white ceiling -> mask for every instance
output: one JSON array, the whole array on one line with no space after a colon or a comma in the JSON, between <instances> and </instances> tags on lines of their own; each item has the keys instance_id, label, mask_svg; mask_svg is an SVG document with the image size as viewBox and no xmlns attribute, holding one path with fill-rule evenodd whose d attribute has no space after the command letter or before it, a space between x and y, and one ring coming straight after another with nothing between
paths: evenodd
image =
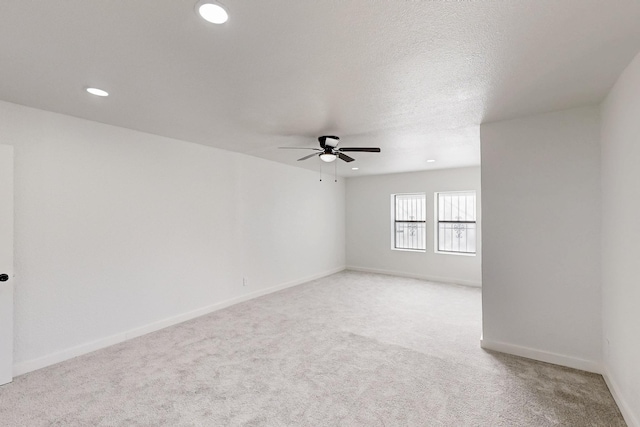
<instances>
[{"instance_id":1,"label":"white ceiling","mask_svg":"<svg viewBox=\"0 0 640 427\"><path fill-rule=\"evenodd\" d=\"M0 0L0 99L106 123L231 150L317 170L321 162L318 158L296 162L306 151L276 149L280 146L317 146L317 135L339 134L342 146L380 146L383 153L352 153L357 162L339 164L340 175L349 176L475 165L479 164L479 123L599 102L640 47L640 2L636 0L492 0L470 2L337 0L333 1L227 0L223 2L231 18L225 25L211 25L195 15L195 0L36 0L24 1ZM95 98L82 91L86 86L97 86L111 92L110 98Z\"/></svg>"}]
</instances>

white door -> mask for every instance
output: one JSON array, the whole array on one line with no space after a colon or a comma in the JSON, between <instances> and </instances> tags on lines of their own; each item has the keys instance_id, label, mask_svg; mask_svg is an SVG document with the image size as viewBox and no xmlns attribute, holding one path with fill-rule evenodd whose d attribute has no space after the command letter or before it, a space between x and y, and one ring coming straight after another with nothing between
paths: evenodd
<instances>
[{"instance_id":1,"label":"white door","mask_svg":"<svg viewBox=\"0 0 640 427\"><path fill-rule=\"evenodd\" d=\"M0 385L5 384L12 381L13 359L13 220L13 146L0 145Z\"/></svg>"}]
</instances>

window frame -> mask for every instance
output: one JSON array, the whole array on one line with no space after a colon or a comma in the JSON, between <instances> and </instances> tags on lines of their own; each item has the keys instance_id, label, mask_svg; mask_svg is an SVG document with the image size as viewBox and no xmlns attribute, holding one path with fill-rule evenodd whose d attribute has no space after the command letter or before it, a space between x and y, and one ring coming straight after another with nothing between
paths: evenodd
<instances>
[{"instance_id":1,"label":"window frame","mask_svg":"<svg viewBox=\"0 0 640 427\"><path fill-rule=\"evenodd\" d=\"M477 255L478 249L477 232L478 228L477 205L477 190L458 190L454 191L442 191L434 192L434 252L437 254L474 257ZM453 222L468 223L472 223L476 225L476 233L475 252L444 251L439 249L439 236L440 230L439 223L444 222L450 223ZM454 194L456 193L473 193L475 197L475 204L474 208L475 216L475 221L439 221L439 195L444 194Z\"/></svg>"},{"instance_id":2,"label":"window frame","mask_svg":"<svg viewBox=\"0 0 640 427\"><path fill-rule=\"evenodd\" d=\"M390 196L390 214L391 219L390 223L391 231L391 250L409 252L426 253L428 244L427 241L428 231L427 222L428 218L427 203L427 192L411 192L409 193L392 193ZM424 249L402 248L396 247L396 223L399 222L403 223L412 222L424 223ZM408 196L413 195L422 196L422 207L424 214L424 221L396 221L396 196Z\"/></svg>"}]
</instances>

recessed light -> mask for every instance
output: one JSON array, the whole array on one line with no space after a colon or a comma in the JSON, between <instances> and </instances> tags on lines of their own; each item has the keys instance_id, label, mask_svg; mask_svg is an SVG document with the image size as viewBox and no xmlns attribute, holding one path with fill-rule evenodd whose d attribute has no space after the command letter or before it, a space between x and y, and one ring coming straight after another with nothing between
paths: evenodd
<instances>
[{"instance_id":1,"label":"recessed light","mask_svg":"<svg viewBox=\"0 0 640 427\"><path fill-rule=\"evenodd\" d=\"M196 4L196 9L200 16L207 21L211 23L217 24L221 24L225 23L228 19L228 15L226 11L220 4L208 1L201 1Z\"/></svg>"},{"instance_id":2,"label":"recessed light","mask_svg":"<svg viewBox=\"0 0 640 427\"><path fill-rule=\"evenodd\" d=\"M89 87L85 89L89 93L96 96L105 97L109 96L109 93L103 90L98 88Z\"/></svg>"},{"instance_id":3,"label":"recessed light","mask_svg":"<svg viewBox=\"0 0 640 427\"><path fill-rule=\"evenodd\" d=\"M354 167L351 169L355 171L358 170L360 169L357 167Z\"/></svg>"},{"instance_id":4,"label":"recessed light","mask_svg":"<svg viewBox=\"0 0 640 427\"><path fill-rule=\"evenodd\" d=\"M429 159L428 158L427 163L432 163L436 161L437 160L432 159Z\"/></svg>"}]
</instances>

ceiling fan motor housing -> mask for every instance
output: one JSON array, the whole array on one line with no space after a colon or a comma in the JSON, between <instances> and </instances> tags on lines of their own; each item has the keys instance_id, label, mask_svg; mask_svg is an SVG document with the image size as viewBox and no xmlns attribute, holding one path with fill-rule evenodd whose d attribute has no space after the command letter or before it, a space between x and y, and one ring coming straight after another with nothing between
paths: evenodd
<instances>
[{"instance_id":1,"label":"ceiling fan motor housing","mask_svg":"<svg viewBox=\"0 0 640 427\"><path fill-rule=\"evenodd\" d=\"M318 138L320 143L321 148L326 148L327 146L333 148L334 148L338 145L339 141L339 137L335 136L322 136Z\"/></svg>"}]
</instances>

